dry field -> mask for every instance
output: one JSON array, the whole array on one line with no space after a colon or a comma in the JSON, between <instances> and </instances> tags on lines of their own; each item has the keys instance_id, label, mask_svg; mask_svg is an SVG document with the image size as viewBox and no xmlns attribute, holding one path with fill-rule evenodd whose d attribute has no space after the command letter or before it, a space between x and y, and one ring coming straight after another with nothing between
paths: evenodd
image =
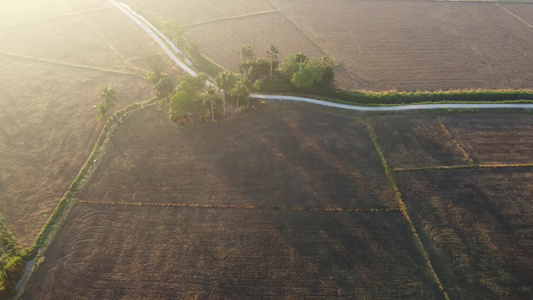
<instances>
[{"instance_id":1,"label":"dry field","mask_svg":"<svg viewBox=\"0 0 533 300\"><path fill-rule=\"evenodd\" d=\"M119 102L116 107L121 108L132 102L148 99L152 90L137 73L145 66L142 57L158 54L157 50L140 30L105 1L38 1L11 2L3 4L0 13L0 83L0 176L0 210L10 230L15 234L18 244L23 247L29 247L87 158L99 134L102 124L96 123L94 105L98 103L99 92L103 86L110 84L115 85Z\"/></svg>"},{"instance_id":2,"label":"dry field","mask_svg":"<svg viewBox=\"0 0 533 300\"><path fill-rule=\"evenodd\" d=\"M215 205L233 205L247 207L349 209L382 209L395 207L393 192L389 185L364 124L361 120L314 111L276 110L269 113L243 117L239 121L225 122L215 126L198 126L178 130L165 119L165 115L152 108L126 120L118 136L114 139L84 192L80 195L80 199L109 203L159 203Z\"/></svg>"},{"instance_id":3,"label":"dry field","mask_svg":"<svg viewBox=\"0 0 533 300\"><path fill-rule=\"evenodd\" d=\"M492 165L527 164L533 164L533 118L529 115L468 115L446 116L442 117L442 121L446 126L457 141L463 146L465 150L476 163Z\"/></svg>"},{"instance_id":4,"label":"dry field","mask_svg":"<svg viewBox=\"0 0 533 300\"><path fill-rule=\"evenodd\" d=\"M216 124L178 129L167 121L164 114L152 107L136 113L125 121L86 187L63 229L47 252L45 262L33 277L25 293L27 300L39 294L44 300L60 297L83 298L89 290L93 298L201 298L330 297L385 298L395 296L410 298L440 299L441 295L416 246L406 221L399 210L362 119L305 109L274 109Z\"/></svg>"},{"instance_id":5,"label":"dry field","mask_svg":"<svg viewBox=\"0 0 533 300\"><path fill-rule=\"evenodd\" d=\"M533 67L533 36L532 17L533 3L505 3L438 1L417 1L279 0L247 1L243 0L205 1L165 1L141 0L147 8L166 19L179 19L184 26L187 36L192 42L201 41L201 49L216 62L235 71L238 60L235 54L242 44L251 44L262 57L270 44L277 44L281 50L280 59L293 52L305 52L314 57L329 54L341 63L337 70L337 86L345 89L388 90L421 90L533 88L533 76L530 71ZM281 11L267 14L257 14L277 9ZM200 22L204 24L186 27Z\"/></svg>"},{"instance_id":6,"label":"dry field","mask_svg":"<svg viewBox=\"0 0 533 300\"><path fill-rule=\"evenodd\" d=\"M470 153L507 151L505 147L485 147L470 136L472 146L453 135L469 116L475 124L489 118L496 121L484 126L492 133L526 130L522 127L533 119L530 115L491 115L397 116L374 116L364 120L359 117L315 110L301 106L275 107L215 124L178 128L166 119L165 113L152 106L129 116L122 124L61 230L45 253L46 259L30 280L24 298L82 298L90 292L91 298L258 298L299 296L308 298L341 297L370 299L390 297L440 299L442 295L402 214L365 124L372 126L387 161L397 164L393 175L421 241L444 288L451 298L527 298L533 295L530 283L533 278L532 188L529 183L533 177L532 167L470 167L466 169L438 170L432 168L467 164ZM391 144L404 145L396 151ZM404 135L393 128L405 128ZM403 168L427 168L415 171Z\"/></svg>"},{"instance_id":7,"label":"dry field","mask_svg":"<svg viewBox=\"0 0 533 300\"><path fill-rule=\"evenodd\" d=\"M126 299L262 299L291 297L313 299L321 299L325 297L370 299L396 297L407 298L440 299L431 278L419 268L420 258L413 246L412 236L399 212L359 213L285 211L281 210L204 208L97 204L78 203L72 212L64 229L48 252L47 258L28 286L23 299Z\"/></svg>"},{"instance_id":8,"label":"dry field","mask_svg":"<svg viewBox=\"0 0 533 300\"><path fill-rule=\"evenodd\" d=\"M430 115L426 116L416 116L408 115L406 116L388 116L374 117L369 119L370 124L372 125L377 136L378 141L389 166L395 168L417 168L446 166L465 165L469 163L468 158L457 144L453 140L447 128L443 126L439 118Z\"/></svg>"},{"instance_id":9,"label":"dry field","mask_svg":"<svg viewBox=\"0 0 533 300\"><path fill-rule=\"evenodd\" d=\"M533 292L533 206L531 199L533 195L533 168L507 168L468 170L410 171L396 173L398 182L414 221L424 241L427 245L441 280L453 299L531 299Z\"/></svg>"}]
</instances>

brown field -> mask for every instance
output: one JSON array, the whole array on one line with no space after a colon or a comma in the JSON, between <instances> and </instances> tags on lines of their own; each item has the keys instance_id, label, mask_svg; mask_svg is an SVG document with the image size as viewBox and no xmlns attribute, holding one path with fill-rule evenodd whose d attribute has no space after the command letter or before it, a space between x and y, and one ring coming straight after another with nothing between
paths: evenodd
<instances>
[{"instance_id":1,"label":"brown field","mask_svg":"<svg viewBox=\"0 0 533 300\"><path fill-rule=\"evenodd\" d=\"M83 298L89 290L93 298L204 298L332 297L383 298L395 296L411 298L441 299L440 293L417 248L406 221L394 201L394 196L362 119L312 110L276 108L213 125L200 125L179 129L164 118L165 114L152 107L135 113L124 122L85 188L62 230L47 251L46 260L33 277L25 293L27 300L39 295L44 299L68 297L72 299Z\"/></svg>"},{"instance_id":2,"label":"brown field","mask_svg":"<svg viewBox=\"0 0 533 300\"><path fill-rule=\"evenodd\" d=\"M514 3L510 4L442 1L392 1L302 0L280 1L257 0L252 4L245 0L207 1L165 1L141 0L147 8L166 19L178 19L184 25L226 18L226 20L185 28L186 34L192 42L199 40L202 44L201 49L215 61L227 68L235 70L238 59L235 54L242 44L251 44L262 57L270 44L277 44L281 50L280 59L293 52L305 52L314 57L328 53L339 61L336 84L343 89L390 90L422 90L532 88L533 76L530 71L533 67L533 33L530 12L533 8L533 3ZM282 12L236 18L231 17L271 10L278 7Z\"/></svg>"},{"instance_id":3,"label":"brown field","mask_svg":"<svg viewBox=\"0 0 533 300\"><path fill-rule=\"evenodd\" d=\"M27 1L23 3L4 5L0 13L0 62L2 66L0 70L0 200L0 210L9 228L15 235L20 246L29 247L87 158L103 126L94 120L96 113L93 105L97 104L99 92L103 86L110 84L115 86L119 100L117 107L121 108L132 102L148 99L151 95L151 88L138 73L140 68L145 68L142 57L157 54L149 39L143 34L126 18L104 1Z\"/></svg>"},{"instance_id":4,"label":"brown field","mask_svg":"<svg viewBox=\"0 0 533 300\"><path fill-rule=\"evenodd\" d=\"M262 114L244 117L236 121L221 123L217 126L198 126L178 130L165 119L165 115L151 107L133 116L126 121L120 133L114 140L80 198L86 200L101 202L156 203L253 206L272 207L346 209L379 209L395 207L393 192L388 183L365 126L362 120L310 110L276 110Z\"/></svg>"},{"instance_id":5,"label":"brown field","mask_svg":"<svg viewBox=\"0 0 533 300\"><path fill-rule=\"evenodd\" d=\"M419 171L400 172L396 174L401 191L413 216L413 220L429 250L436 269L445 288L453 299L530 299L533 295L533 222L533 208L531 200L533 196L533 168L498 168L498 169Z\"/></svg>"},{"instance_id":6,"label":"brown field","mask_svg":"<svg viewBox=\"0 0 533 300\"><path fill-rule=\"evenodd\" d=\"M453 136L464 148L465 150L476 163L483 164L497 165L516 164L533 164L533 121L533 117L529 115L471 115L443 116L442 120Z\"/></svg>"},{"instance_id":7,"label":"brown field","mask_svg":"<svg viewBox=\"0 0 533 300\"><path fill-rule=\"evenodd\" d=\"M233 299L240 298L257 299L294 297L312 299L331 297L369 299L395 297L408 298L440 299L431 278L420 269L418 263L421 259L413 247L412 236L399 212L360 213L283 211L256 209L230 209L94 204L78 203L72 212L67 223L48 253L46 260L33 277L22 299L86 299L184 299L213 298Z\"/></svg>"},{"instance_id":8,"label":"brown field","mask_svg":"<svg viewBox=\"0 0 533 300\"><path fill-rule=\"evenodd\" d=\"M505 3L500 5L502 5L502 7L506 8L513 14L515 14L518 19L519 20L523 20L524 24L533 27L533 7L532 3Z\"/></svg>"},{"instance_id":9,"label":"brown field","mask_svg":"<svg viewBox=\"0 0 533 300\"><path fill-rule=\"evenodd\" d=\"M263 14L227 21L214 22L185 28L187 36L190 41L201 41L201 51L218 63L229 69L236 71L241 61L237 54L242 44L248 44L252 46L258 57L264 57L271 44L274 43L280 48L280 58L292 53L303 52L313 57L318 57L322 55L321 50L314 45L304 36L279 12L273 13ZM253 30L241 30L244 28L256 28ZM241 33L237 34L234 33L241 31Z\"/></svg>"},{"instance_id":10,"label":"brown field","mask_svg":"<svg viewBox=\"0 0 533 300\"><path fill-rule=\"evenodd\" d=\"M378 141L389 166L395 168L414 168L465 165L469 163L468 159L458 146L453 141L447 130L436 116L430 115L413 117L411 114L406 116L387 116L373 117L369 119L370 124L372 125L377 136Z\"/></svg>"}]
</instances>

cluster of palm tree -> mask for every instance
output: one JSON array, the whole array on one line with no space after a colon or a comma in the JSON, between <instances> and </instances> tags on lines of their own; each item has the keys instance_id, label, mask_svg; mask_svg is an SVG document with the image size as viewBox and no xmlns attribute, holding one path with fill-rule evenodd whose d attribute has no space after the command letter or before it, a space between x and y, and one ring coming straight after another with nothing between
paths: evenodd
<instances>
[{"instance_id":1,"label":"cluster of palm tree","mask_svg":"<svg viewBox=\"0 0 533 300\"><path fill-rule=\"evenodd\" d=\"M180 118L193 114L197 115L200 122L205 119L204 116L209 109L211 117L211 121L215 121L216 109L222 108L222 117L225 118L227 114L227 102L231 99L235 101L235 112L238 113L243 109L249 110L250 106L249 95L260 89L260 83L268 76L271 80L273 71L276 65L279 52L278 48L274 45L271 46L264 58L258 60L252 48L248 45L243 45L237 54L241 58L240 73L236 73L227 71L220 72L215 78L213 83L210 82L205 74L195 77L188 75L183 76L178 82L177 91L170 99L169 118L176 121ZM246 107L240 107L242 99L246 99Z\"/></svg>"}]
</instances>

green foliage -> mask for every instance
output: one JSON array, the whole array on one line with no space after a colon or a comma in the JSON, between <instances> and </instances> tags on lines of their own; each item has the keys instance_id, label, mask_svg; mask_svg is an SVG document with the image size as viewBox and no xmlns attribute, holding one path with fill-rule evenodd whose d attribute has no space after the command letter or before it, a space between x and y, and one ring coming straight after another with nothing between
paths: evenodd
<instances>
[{"instance_id":1,"label":"green foliage","mask_svg":"<svg viewBox=\"0 0 533 300\"><path fill-rule=\"evenodd\" d=\"M184 32L178 20L172 19L174 20L168 20L161 23L160 26L161 30L165 36L167 36L176 46L186 50L189 49L190 46L185 37Z\"/></svg>"},{"instance_id":2,"label":"green foliage","mask_svg":"<svg viewBox=\"0 0 533 300\"><path fill-rule=\"evenodd\" d=\"M348 104L373 105L388 105L432 103L462 103L483 102L488 103L492 102L507 103L530 103L533 98L533 91L527 90L469 90L426 92L399 92L393 91L376 93L372 92L363 92L342 90L329 87L321 87L313 86L306 88L299 88L282 80L274 80L263 82L261 86L260 92L269 93L293 94L313 98L319 98L333 100Z\"/></svg>"},{"instance_id":3,"label":"green foliage","mask_svg":"<svg viewBox=\"0 0 533 300\"><path fill-rule=\"evenodd\" d=\"M117 100L117 97L116 97L114 88L110 85L103 87L99 97L100 101L100 103L96 106L97 112L97 119L100 120L105 120L111 113Z\"/></svg>"},{"instance_id":4,"label":"green foliage","mask_svg":"<svg viewBox=\"0 0 533 300\"><path fill-rule=\"evenodd\" d=\"M272 79L273 70L276 68L277 68L279 50L276 45L271 45L269 49L266 54L266 57L270 63L269 78L271 81ZM273 65L277 64L276 65L276 66Z\"/></svg>"},{"instance_id":5,"label":"green foliage","mask_svg":"<svg viewBox=\"0 0 533 300\"><path fill-rule=\"evenodd\" d=\"M266 78L269 78L271 63L265 58L261 58L250 64L245 64L245 68L250 71L249 77L253 80L257 80L262 81ZM276 61L274 64L277 65Z\"/></svg>"},{"instance_id":6,"label":"green foliage","mask_svg":"<svg viewBox=\"0 0 533 300\"><path fill-rule=\"evenodd\" d=\"M334 68L338 65L335 61L325 56L317 59L311 60L303 53L297 53L288 56L280 66L279 71L282 77L287 83L291 83L298 88L308 88L313 86L320 87L332 86L335 76Z\"/></svg>"},{"instance_id":7,"label":"green foliage","mask_svg":"<svg viewBox=\"0 0 533 300\"><path fill-rule=\"evenodd\" d=\"M314 68L310 65L304 65L300 70L293 74L293 76L291 80L291 83L295 86L299 88L306 88L310 87L318 80L319 76L319 74L315 68Z\"/></svg>"},{"instance_id":8,"label":"green foliage","mask_svg":"<svg viewBox=\"0 0 533 300\"><path fill-rule=\"evenodd\" d=\"M317 74L317 78L315 79L314 86L322 86L326 87L328 86L332 86L335 78L335 73L334 68L338 65L337 62L326 56L310 61L310 65Z\"/></svg>"},{"instance_id":9,"label":"green foliage","mask_svg":"<svg viewBox=\"0 0 533 300\"><path fill-rule=\"evenodd\" d=\"M159 99L167 98L174 89L174 85L171 79L167 76L163 76L155 85L154 87L156 91L156 97Z\"/></svg>"},{"instance_id":10,"label":"green foliage","mask_svg":"<svg viewBox=\"0 0 533 300\"><path fill-rule=\"evenodd\" d=\"M169 115L170 119L175 121L178 115L182 115L189 112L202 115L202 107L203 101L202 94L206 85L207 76L204 74L194 77L190 75L185 75L181 77L178 83L177 91L170 99L170 104Z\"/></svg>"},{"instance_id":11,"label":"green foliage","mask_svg":"<svg viewBox=\"0 0 533 300\"><path fill-rule=\"evenodd\" d=\"M5 225L3 220L0 215L0 286L0 296L2 292L11 288L9 285L14 278L11 278L17 276L23 263L22 257L23 253L17 245L15 238L9 229Z\"/></svg>"},{"instance_id":12,"label":"green foliage","mask_svg":"<svg viewBox=\"0 0 533 300\"><path fill-rule=\"evenodd\" d=\"M199 71L207 74L210 76L214 77L219 73L225 70L225 69L201 53L198 57L193 58L193 63L194 61L195 65Z\"/></svg>"},{"instance_id":13,"label":"green foliage","mask_svg":"<svg viewBox=\"0 0 533 300\"><path fill-rule=\"evenodd\" d=\"M287 82L291 82L292 78L295 73L300 70L302 65L307 63L308 58L305 54L301 53L295 53L297 54L292 54L286 57L279 67L279 72L282 78Z\"/></svg>"}]
</instances>

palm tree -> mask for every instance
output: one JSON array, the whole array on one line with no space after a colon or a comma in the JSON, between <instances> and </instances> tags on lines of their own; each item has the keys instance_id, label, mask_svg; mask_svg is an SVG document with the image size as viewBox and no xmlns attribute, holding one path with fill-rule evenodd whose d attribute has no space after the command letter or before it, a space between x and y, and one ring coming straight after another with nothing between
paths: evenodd
<instances>
[{"instance_id":1,"label":"palm tree","mask_svg":"<svg viewBox=\"0 0 533 300\"><path fill-rule=\"evenodd\" d=\"M218 74L215 79L215 83L218 88L222 90L223 90L223 116L225 119L226 115L226 97L227 95L235 84L237 80L237 76L233 73L228 71L225 71Z\"/></svg>"},{"instance_id":2,"label":"palm tree","mask_svg":"<svg viewBox=\"0 0 533 300\"><path fill-rule=\"evenodd\" d=\"M249 79L245 77L240 77L239 79L231 90L231 93L235 96L237 96L236 113L238 113L239 103L240 97L243 96L248 96L247 80L248 81L250 80Z\"/></svg>"},{"instance_id":3,"label":"palm tree","mask_svg":"<svg viewBox=\"0 0 533 300\"><path fill-rule=\"evenodd\" d=\"M274 61L277 60L279 52L279 51L276 45L271 45L269 50L267 52L267 57L270 61L270 80L272 80L273 66Z\"/></svg>"},{"instance_id":4,"label":"palm tree","mask_svg":"<svg viewBox=\"0 0 533 300\"><path fill-rule=\"evenodd\" d=\"M214 102L219 99L219 92L216 86L212 85L208 85L204 93L204 98L205 100L210 102L211 109L212 121L214 121Z\"/></svg>"},{"instance_id":5,"label":"palm tree","mask_svg":"<svg viewBox=\"0 0 533 300\"><path fill-rule=\"evenodd\" d=\"M242 45L241 48L237 54L242 59L241 64L241 70L244 75L245 69L245 65L249 63L255 59L255 55L253 50L251 46L249 45Z\"/></svg>"}]
</instances>

